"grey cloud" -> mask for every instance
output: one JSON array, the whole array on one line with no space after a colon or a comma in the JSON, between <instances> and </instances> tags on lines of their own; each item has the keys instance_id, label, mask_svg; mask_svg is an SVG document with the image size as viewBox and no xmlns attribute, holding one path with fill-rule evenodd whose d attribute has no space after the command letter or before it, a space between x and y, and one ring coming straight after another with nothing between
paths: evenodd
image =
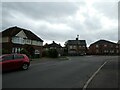
<instances>
[{"instance_id":1,"label":"grey cloud","mask_svg":"<svg viewBox=\"0 0 120 90\"><path fill-rule=\"evenodd\" d=\"M71 34L71 33L75 34L73 33L75 32L71 32L68 30L64 30L64 32L59 33L59 30L58 29L54 30L52 30L49 28L45 26L40 26L38 31L38 29L36 30L34 30L36 34L40 35L43 39L49 40L53 40L58 41L65 42L65 40L69 39L69 38Z\"/></svg>"},{"instance_id":2,"label":"grey cloud","mask_svg":"<svg viewBox=\"0 0 120 90\"><path fill-rule=\"evenodd\" d=\"M95 17L91 17L89 16L87 17L86 18L86 19L84 23L85 27L90 30L98 30L103 27L102 26L102 25L99 18Z\"/></svg>"},{"instance_id":3,"label":"grey cloud","mask_svg":"<svg viewBox=\"0 0 120 90\"><path fill-rule=\"evenodd\" d=\"M116 2L117 3L109 2L97 2L99 3L95 3L94 2L93 7L97 9L96 10L100 13L101 13L106 16L110 18L111 19L117 19L118 11L118 3Z\"/></svg>"},{"instance_id":4,"label":"grey cloud","mask_svg":"<svg viewBox=\"0 0 120 90\"><path fill-rule=\"evenodd\" d=\"M120 41L120 2L119 0L118 7L118 38Z\"/></svg>"},{"instance_id":5,"label":"grey cloud","mask_svg":"<svg viewBox=\"0 0 120 90\"><path fill-rule=\"evenodd\" d=\"M86 12L81 14L84 15L85 19L85 20L81 25L80 21L75 19L75 15L77 11L80 8L78 8L80 5L86 7L84 3L60 2L61 3L55 2L41 2L37 3L23 2L5 2L7 3L3 3L2 9L2 13L3 19L2 17L3 28L1 29L5 29L12 26L16 26L14 25L24 28L29 29L40 37L44 40L49 40L53 41L54 40L60 42L64 42L70 39L75 39L77 34L81 35L80 36L80 39L84 39L87 41L88 45L92 42L101 38L113 40L117 40L117 36L112 33L116 34L116 32L114 33L113 30L117 31L117 28L114 28L110 27L110 30L107 30L103 31L103 24L100 22L100 18L95 16L93 17L92 17L89 15L91 14ZM101 14L102 12L106 17L110 17L116 19L116 16L113 14L117 14L114 6L111 11L109 8L111 4L108 4L106 7L106 4L102 5L102 3L98 3L94 5L95 10L99 10L97 11ZM49 23L51 24L49 25L56 24L65 24L65 25L70 28L62 29L60 32L60 29L56 27L57 28L51 28L46 25L46 22ZM26 18L29 20L32 20L36 22L40 21L42 21L40 22L44 24L39 24L38 22L38 26L34 26L34 24L28 21L25 21L24 18ZM14 18L11 14L12 13L14 13L14 15L22 14L24 17L20 17L18 16L19 19ZM68 17L70 16L72 17L69 21ZM45 22L41 22L43 21L45 21ZM113 11L114 9L115 11ZM100 31L101 29L102 31Z\"/></svg>"},{"instance_id":6,"label":"grey cloud","mask_svg":"<svg viewBox=\"0 0 120 90\"><path fill-rule=\"evenodd\" d=\"M7 9L11 11L11 12L13 11L20 12L24 14L29 17L29 16L35 19L40 19L55 18L59 18L67 15L74 14L78 8L75 4L67 2L66 3L64 2L59 2L61 3L55 2L38 2L40 3L32 2L33 3L29 2L8 2L6 3L7 2L3 3L3 12L5 8L6 9Z\"/></svg>"},{"instance_id":7,"label":"grey cloud","mask_svg":"<svg viewBox=\"0 0 120 90\"><path fill-rule=\"evenodd\" d=\"M73 28L75 32L80 32L78 31L84 30L84 26L82 25L81 24L81 23L73 18L73 20L69 22L66 22L66 24L72 28L72 30Z\"/></svg>"},{"instance_id":8,"label":"grey cloud","mask_svg":"<svg viewBox=\"0 0 120 90\"><path fill-rule=\"evenodd\" d=\"M108 30L106 30L102 28L98 30L92 30L94 31L88 30L88 32L86 31L85 33L81 34L80 38L81 36L83 40L84 38L87 42L88 46L94 42L101 39L109 40L117 42L118 40L118 34L117 27L113 28L109 28Z\"/></svg>"}]
</instances>

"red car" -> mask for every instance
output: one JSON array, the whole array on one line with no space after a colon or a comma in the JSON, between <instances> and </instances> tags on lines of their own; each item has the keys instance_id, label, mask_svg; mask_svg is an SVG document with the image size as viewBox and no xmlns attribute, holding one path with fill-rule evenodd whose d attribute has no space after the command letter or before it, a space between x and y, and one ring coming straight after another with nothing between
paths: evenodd
<instances>
[{"instance_id":1,"label":"red car","mask_svg":"<svg viewBox=\"0 0 120 90\"><path fill-rule=\"evenodd\" d=\"M30 64L30 59L24 54L5 54L1 56L0 57L0 66L2 66L2 70L5 71L16 69L22 68L23 70L27 70Z\"/></svg>"}]
</instances>

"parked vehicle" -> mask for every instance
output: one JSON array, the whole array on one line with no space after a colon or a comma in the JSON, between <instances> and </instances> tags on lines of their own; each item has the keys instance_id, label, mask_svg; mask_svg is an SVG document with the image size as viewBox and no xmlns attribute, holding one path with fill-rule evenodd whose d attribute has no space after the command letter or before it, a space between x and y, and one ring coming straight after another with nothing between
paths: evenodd
<instances>
[{"instance_id":1,"label":"parked vehicle","mask_svg":"<svg viewBox=\"0 0 120 90\"><path fill-rule=\"evenodd\" d=\"M30 59L24 54L5 54L1 56L0 57L0 66L2 66L2 71L6 71L10 70L19 69L20 68L24 70L27 70L30 64Z\"/></svg>"}]
</instances>

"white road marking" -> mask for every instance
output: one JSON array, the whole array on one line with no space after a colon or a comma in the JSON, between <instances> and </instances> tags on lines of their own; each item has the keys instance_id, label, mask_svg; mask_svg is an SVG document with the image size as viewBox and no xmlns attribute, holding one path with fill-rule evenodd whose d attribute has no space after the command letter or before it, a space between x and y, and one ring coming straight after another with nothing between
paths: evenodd
<instances>
[{"instance_id":1,"label":"white road marking","mask_svg":"<svg viewBox=\"0 0 120 90\"><path fill-rule=\"evenodd\" d=\"M71 58L69 57L65 57L69 60L71 60Z\"/></svg>"},{"instance_id":2,"label":"white road marking","mask_svg":"<svg viewBox=\"0 0 120 90\"><path fill-rule=\"evenodd\" d=\"M90 56L84 56L87 57L94 57L92 55Z\"/></svg>"},{"instance_id":3,"label":"white road marking","mask_svg":"<svg viewBox=\"0 0 120 90\"><path fill-rule=\"evenodd\" d=\"M83 90L87 90L86 89L88 85L95 76L100 70L107 62L108 61L104 62L100 68L91 76L85 84L83 88Z\"/></svg>"}]
</instances>

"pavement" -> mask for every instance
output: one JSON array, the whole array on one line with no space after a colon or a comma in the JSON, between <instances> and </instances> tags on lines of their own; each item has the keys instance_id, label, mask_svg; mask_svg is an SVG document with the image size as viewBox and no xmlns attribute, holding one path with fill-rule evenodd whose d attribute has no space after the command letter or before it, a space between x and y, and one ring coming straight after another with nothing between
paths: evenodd
<instances>
[{"instance_id":1,"label":"pavement","mask_svg":"<svg viewBox=\"0 0 120 90\"><path fill-rule=\"evenodd\" d=\"M120 62L117 61L120 59L115 59L111 60L107 61L107 62L95 76L92 80L87 87L88 88L120 88L120 81L119 83L120 79L120 78L117 77L120 77L120 70L119 72L120 66Z\"/></svg>"},{"instance_id":2,"label":"pavement","mask_svg":"<svg viewBox=\"0 0 120 90\"><path fill-rule=\"evenodd\" d=\"M68 57L64 57L52 58L43 57L41 58L31 59L30 63L31 61L31 64L42 63L47 62L55 61L59 62L57 61L69 60L69 58Z\"/></svg>"}]
</instances>

